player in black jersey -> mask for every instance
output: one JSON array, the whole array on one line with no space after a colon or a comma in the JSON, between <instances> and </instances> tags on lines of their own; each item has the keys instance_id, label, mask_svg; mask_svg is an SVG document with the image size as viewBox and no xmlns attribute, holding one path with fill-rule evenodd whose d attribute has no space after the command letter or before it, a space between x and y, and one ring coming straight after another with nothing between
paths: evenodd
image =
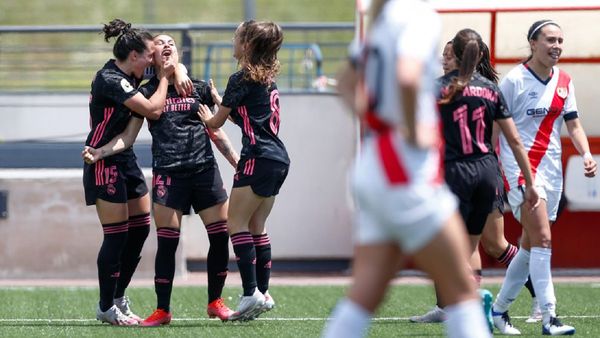
<instances>
[{"instance_id":1,"label":"player in black jersey","mask_svg":"<svg viewBox=\"0 0 600 338\"><path fill-rule=\"evenodd\" d=\"M499 166L498 169L498 179L497 188L498 190L496 206L488 216L482 231L480 240L484 251L502 264L507 267L518 251L517 247L508 242L504 236L504 229L503 208L505 195L504 192L504 185ZM432 323L443 322L446 318L445 311L443 310L444 304L441 303L437 286L434 284L436 295L436 305L434 308L423 315L410 317L410 322L421 323ZM486 78L496 84L498 81L497 73L491 64L489 50L486 44L482 42L481 47L481 59L477 66L477 71ZM442 55L442 64L444 76L459 69L453 49L453 40L449 40L445 46ZM478 286L481 280L481 259L478 250L474 250L470 263ZM532 314L528 321L533 321L536 313L540 311L536 301L535 293L529 279L526 285L533 299L532 306ZM492 139L497 139L498 128L495 122Z\"/></svg>"},{"instance_id":2,"label":"player in black jersey","mask_svg":"<svg viewBox=\"0 0 600 338\"><path fill-rule=\"evenodd\" d=\"M492 129L495 121L508 140L526 181L525 196L530 208L538 207L539 198L533 186L533 178L528 158L513 121L511 113L507 110L503 96L494 82L497 78L487 58L487 50L478 33L470 29L463 29L457 33L453 40L453 50L459 63L459 68L443 76L440 80L440 93L439 107L442 120L445 143L445 171L447 183L459 199L461 214L465 222L471 243L470 252L477 250L480 236L489 214L503 207L503 201L499 196L503 193L498 186L498 162L492 144Z\"/></svg>"},{"instance_id":3,"label":"player in black jersey","mask_svg":"<svg viewBox=\"0 0 600 338\"><path fill-rule=\"evenodd\" d=\"M153 205L154 217L157 228L158 245L155 263L155 288L157 296L157 310L142 322L141 326L157 326L169 323L171 319L170 302L175 266L175 255L179 241L179 237L182 215L188 214L191 206L199 214L206 227L209 238L210 247L207 259L208 279L208 301L207 312L210 317L218 317L225 321L233 312L224 303L221 295L227 273L227 267L229 259L227 224L227 195L210 144L211 139L231 164L235 167L239 158L233 149L226 134L221 129L207 129L197 115L200 103L213 106L211 87L203 81L193 81L194 89L188 96L179 95L173 83L175 76L170 76L166 100L160 119L148 121L153 140L152 148L153 158ZM119 151L130 146L134 142L142 123L141 119L130 122L134 125L100 149L89 149L90 157L105 153ZM154 59L170 58L175 64L178 60L178 51L172 36L161 34L154 38ZM146 97L152 96L160 85L160 79L156 76L139 89Z\"/></svg>"},{"instance_id":4,"label":"player in black jersey","mask_svg":"<svg viewBox=\"0 0 600 338\"><path fill-rule=\"evenodd\" d=\"M115 325L137 325L140 319L130 311L128 299L124 294L139 261L139 255L149 231L150 217L150 201L146 184L132 149L128 148L118 155L108 156L94 163L85 162L83 180L87 205L95 205L103 229L104 237L97 261L100 292L100 299L97 311L97 319ZM159 81L158 89L153 96L148 99L136 90L145 68L152 64L154 45L151 35L148 31L132 28L130 24L116 18L103 28L106 42L112 37L116 37L113 52L116 59L111 59L97 73L92 83L89 106L91 130L86 141L86 147L83 152L84 158L88 148L101 147L126 129L130 120L141 118L131 111L147 116L160 116L165 101L167 86L167 77L173 73L175 66L168 60L157 62Z\"/></svg>"},{"instance_id":5,"label":"player in black jersey","mask_svg":"<svg viewBox=\"0 0 600 338\"><path fill-rule=\"evenodd\" d=\"M254 318L264 311L270 310L275 304L268 292L271 264L271 249L270 240L265 230L265 222L273 206L277 194L287 175L290 162L285 146L278 136L280 121L279 92L274 79L280 69L277 54L283 40L283 34L280 27L272 22L256 22L252 20L240 24L234 35L234 55L242 69L230 76L224 95L221 99L215 89L213 99L219 108L214 117L207 106L202 105L199 114L202 120L211 128L219 128L229 116L242 130L242 145L241 158L238 164L231 193L228 216L231 239L242 279L244 291L237 310L229 320L248 320Z\"/></svg>"}]
</instances>

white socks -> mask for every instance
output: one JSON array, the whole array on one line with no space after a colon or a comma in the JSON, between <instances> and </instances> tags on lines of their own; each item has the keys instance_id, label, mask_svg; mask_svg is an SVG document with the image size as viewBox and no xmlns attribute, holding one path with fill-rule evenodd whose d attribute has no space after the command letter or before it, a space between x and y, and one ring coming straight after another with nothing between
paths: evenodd
<instances>
[{"instance_id":1,"label":"white socks","mask_svg":"<svg viewBox=\"0 0 600 338\"><path fill-rule=\"evenodd\" d=\"M346 337L350 338L366 336L367 330L370 324L371 314L360 306L349 299L345 298L338 303L331 315L331 317L324 330L322 336L324 338L333 338Z\"/></svg>"},{"instance_id":2,"label":"white socks","mask_svg":"<svg viewBox=\"0 0 600 338\"><path fill-rule=\"evenodd\" d=\"M507 268L506 274L499 293L496 298L496 300L493 305L493 311L497 313L502 313L508 310L511 303L515 300L530 274L530 252L521 248L519 250Z\"/></svg>"},{"instance_id":3,"label":"white socks","mask_svg":"<svg viewBox=\"0 0 600 338\"><path fill-rule=\"evenodd\" d=\"M453 338L470 338L491 337L490 331L483 313L481 301L477 300L471 300L452 305L446 306L444 309L447 319L445 322L448 337Z\"/></svg>"},{"instance_id":4,"label":"white socks","mask_svg":"<svg viewBox=\"0 0 600 338\"><path fill-rule=\"evenodd\" d=\"M548 323L551 317L556 317L556 298L555 296L551 273L551 248L531 247L530 268L530 273L531 279L543 316L543 323Z\"/></svg>"}]
</instances>

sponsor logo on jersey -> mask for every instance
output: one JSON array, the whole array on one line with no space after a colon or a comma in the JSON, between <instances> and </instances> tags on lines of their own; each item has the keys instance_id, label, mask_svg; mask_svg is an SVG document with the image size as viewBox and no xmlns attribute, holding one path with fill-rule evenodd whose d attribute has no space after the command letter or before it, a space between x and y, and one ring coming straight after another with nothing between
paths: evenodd
<instances>
[{"instance_id":1,"label":"sponsor logo on jersey","mask_svg":"<svg viewBox=\"0 0 600 338\"><path fill-rule=\"evenodd\" d=\"M565 99L567 97L568 91L566 87L558 87L556 91L557 95L563 99Z\"/></svg>"},{"instance_id":2,"label":"sponsor logo on jersey","mask_svg":"<svg viewBox=\"0 0 600 338\"><path fill-rule=\"evenodd\" d=\"M120 83L121 86L125 93L129 93L130 92L134 89L130 82L123 78Z\"/></svg>"},{"instance_id":3,"label":"sponsor logo on jersey","mask_svg":"<svg viewBox=\"0 0 600 338\"><path fill-rule=\"evenodd\" d=\"M542 117L548 115L552 115L559 114L562 112L562 108L558 108L552 107L549 110L546 106L541 108L533 108L527 109L526 113L528 116L537 117Z\"/></svg>"}]
</instances>

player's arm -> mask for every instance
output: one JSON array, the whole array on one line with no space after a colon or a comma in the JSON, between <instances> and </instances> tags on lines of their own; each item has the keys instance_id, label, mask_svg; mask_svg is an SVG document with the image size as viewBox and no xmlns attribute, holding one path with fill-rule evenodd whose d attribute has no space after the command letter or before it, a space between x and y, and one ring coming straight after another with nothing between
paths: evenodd
<instances>
[{"instance_id":1,"label":"player's arm","mask_svg":"<svg viewBox=\"0 0 600 338\"><path fill-rule=\"evenodd\" d=\"M200 104L200 108L198 114L201 120L205 123L207 127L214 129L220 128L224 123L227 119L232 109L228 107L222 105L218 105L218 109L217 113L213 115L211 110L205 104Z\"/></svg>"},{"instance_id":2,"label":"player's arm","mask_svg":"<svg viewBox=\"0 0 600 338\"><path fill-rule=\"evenodd\" d=\"M588 140L584 130L580 122L579 118L573 118L575 119L570 119L565 122L568 132L573 144L579 153L583 156L584 166L584 175L587 177L594 177L596 173L597 169L597 165L592 155L591 154Z\"/></svg>"},{"instance_id":3,"label":"player's arm","mask_svg":"<svg viewBox=\"0 0 600 338\"><path fill-rule=\"evenodd\" d=\"M132 117L124 131L113 138L110 142L99 148L94 148L86 146L82 152L82 156L85 162L89 164L95 163L100 160L109 156L119 153L133 145L143 123L143 118Z\"/></svg>"},{"instance_id":4,"label":"player's arm","mask_svg":"<svg viewBox=\"0 0 600 338\"><path fill-rule=\"evenodd\" d=\"M534 187L533 175L531 171L531 168L528 156L513 120L510 116L509 118L496 119L497 123L505 136L506 140L514 155L520 169L523 174L525 181L525 198L530 205L531 209L536 208L539 204L539 197Z\"/></svg>"},{"instance_id":5,"label":"player's arm","mask_svg":"<svg viewBox=\"0 0 600 338\"><path fill-rule=\"evenodd\" d=\"M211 129L213 128L208 128L209 137L221 153L235 169L239 160L239 156L233 147L227 134L221 128Z\"/></svg>"},{"instance_id":6,"label":"player's arm","mask_svg":"<svg viewBox=\"0 0 600 338\"><path fill-rule=\"evenodd\" d=\"M162 114L165 104L168 87L168 78L172 75L175 70L175 65L170 58L168 58L162 62L158 62L155 66L157 68L159 83L156 90L152 96L148 99L141 93L137 93L133 96L125 101L123 104L133 111L151 120L157 120Z\"/></svg>"}]
</instances>

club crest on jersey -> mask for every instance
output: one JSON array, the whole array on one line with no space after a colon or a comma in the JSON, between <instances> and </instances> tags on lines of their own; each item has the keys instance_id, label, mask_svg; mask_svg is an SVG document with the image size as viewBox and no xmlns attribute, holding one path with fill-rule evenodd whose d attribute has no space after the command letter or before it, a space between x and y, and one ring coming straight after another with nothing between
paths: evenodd
<instances>
[{"instance_id":1,"label":"club crest on jersey","mask_svg":"<svg viewBox=\"0 0 600 338\"><path fill-rule=\"evenodd\" d=\"M106 190L108 194L112 196L113 195L116 193L116 189L114 185L112 184L108 184Z\"/></svg>"},{"instance_id":2,"label":"club crest on jersey","mask_svg":"<svg viewBox=\"0 0 600 338\"><path fill-rule=\"evenodd\" d=\"M130 82L123 78L120 83L121 86L125 93L129 93L130 92L134 89L130 83Z\"/></svg>"},{"instance_id":3,"label":"club crest on jersey","mask_svg":"<svg viewBox=\"0 0 600 338\"><path fill-rule=\"evenodd\" d=\"M567 97L568 91L566 87L557 87L556 92L559 97L563 99L565 99Z\"/></svg>"}]
</instances>

